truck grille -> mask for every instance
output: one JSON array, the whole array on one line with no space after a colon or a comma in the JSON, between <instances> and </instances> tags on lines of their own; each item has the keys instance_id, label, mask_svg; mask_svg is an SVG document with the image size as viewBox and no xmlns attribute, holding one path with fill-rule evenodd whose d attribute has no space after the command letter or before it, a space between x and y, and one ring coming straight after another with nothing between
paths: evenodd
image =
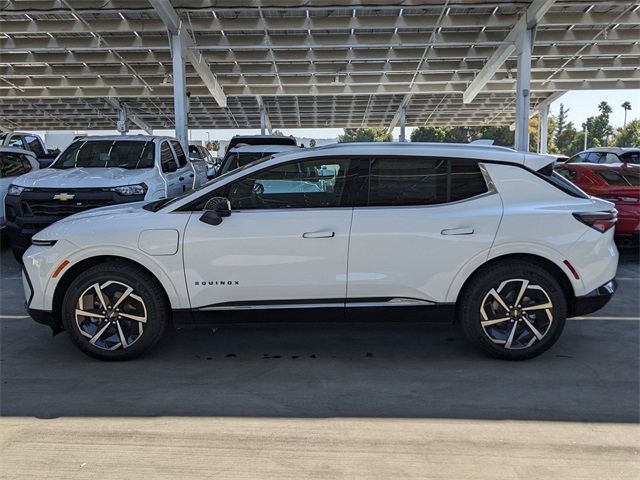
<instances>
[{"instance_id":1,"label":"truck grille","mask_svg":"<svg viewBox=\"0 0 640 480\"><path fill-rule=\"evenodd\" d=\"M22 200L22 208L25 213L29 212L33 215L46 215L65 216L84 211L90 209L108 205L113 203L111 198L107 199L74 201L40 200Z\"/></svg>"}]
</instances>

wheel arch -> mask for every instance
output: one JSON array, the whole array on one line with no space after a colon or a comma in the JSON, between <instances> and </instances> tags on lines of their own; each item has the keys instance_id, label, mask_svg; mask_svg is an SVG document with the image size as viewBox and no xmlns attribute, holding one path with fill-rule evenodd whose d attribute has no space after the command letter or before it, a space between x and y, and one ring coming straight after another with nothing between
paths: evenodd
<instances>
[{"instance_id":1,"label":"wheel arch","mask_svg":"<svg viewBox=\"0 0 640 480\"><path fill-rule=\"evenodd\" d=\"M570 315L574 299L576 295L575 290L568 275L556 263L549 259L535 254L515 253L511 253L492 258L478 267L466 278L458 292L458 297L462 296L473 279L482 274L483 271L497 263L510 260L518 260L537 265L549 272L560 285L564 293L567 306L567 311Z\"/></svg>"},{"instance_id":2,"label":"wheel arch","mask_svg":"<svg viewBox=\"0 0 640 480\"><path fill-rule=\"evenodd\" d=\"M65 293L74 279L80 272L99 264L111 262L117 262L123 264L128 264L137 268L141 269L150 276L160 289L164 295L168 305L171 305L171 301L165 285L157 278L157 275L144 265L129 258L121 256L119 255L103 255L88 257L76 263L66 270L56 285L53 295L52 302L52 311L54 322L62 328L61 315L61 308Z\"/></svg>"}]
</instances>

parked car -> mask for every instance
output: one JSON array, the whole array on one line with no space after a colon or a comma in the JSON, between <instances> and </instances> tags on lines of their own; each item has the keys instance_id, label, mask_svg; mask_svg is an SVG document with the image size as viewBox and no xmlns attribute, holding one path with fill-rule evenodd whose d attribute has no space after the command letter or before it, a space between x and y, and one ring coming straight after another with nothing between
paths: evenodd
<instances>
[{"instance_id":1,"label":"parked car","mask_svg":"<svg viewBox=\"0 0 640 480\"><path fill-rule=\"evenodd\" d=\"M229 142L225 150L225 154L232 149L241 146L245 146L252 145L256 146L261 145L278 145L297 146L297 139L293 136L271 135L235 135Z\"/></svg>"},{"instance_id":2,"label":"parked car","mask_svg":"<svg viewBox=\"0 0 640 480\"><path fill-rule=\"evenodd\" d=\"M30 244L32 236L41 229L69 215L89 209L114 204L174 197L193 189L195 173L180 144L175 138L137 135L133 136L98 136L84 137L68 146L49 168L29 173L13 181L9 187L6 199L6 221L8 237L15 256L19 259Z\"/></svg>"},{"instance_id":3,"label":"parked car","mask_svg":"<svg viewBox=\"0 0 640 480\"><path fill-rule=\"evenodd\" d=\"M245 145L238 146L228 150L216 174L220 175L224 174L248 164L263 157L278 153L287 152L300 149L296 146L286 145Z\"/></svg>"},{"instance_id":4,"label":"parked car","mask_svg":"<svg viewBox=\"0 0 640 480\"><path fill-rule=\"evenodd\" d=\"M569 159L566 163L592 163L603 164L628 163L640 165L640 148L601 147L593 148L580 152Z\"/></svg>"},{"instance_id":5,"label":"parked car","mask_svg":"<svg viewBox=\"0 0 640 480\"><path fill-rule=\"evenodd\" d=\"M46 148L44 143L39 135L30 133L20 132L0 132L0 146L12 147L30 151L35 155L40 166L40 168L46 168L54 161L57 156L57 153L49 153Z\"/></svg>"},{"instance_id":6,"label":"parked car","mask_svg":"<svg viewBox=\"0 0 640 480\"><path fill-rule=\"evenodd\" d=\"M30 151L18 148L10 147L0 147L0 229L4 229L5 225L5 199L9 186L18 176L23 175L33 170L39 169L39 164L34 153Z\"/></svg>"},{"instance_id":7,"label":"parked car","mask_svg":"<svg viewBox=\"0 0 640 480\"><path fill-rule=\"evenodd\" d=\"M625 246L630 245L636 245L640 239L640 167L632 164L606 164L571 163L556 166L556 171L574 183L589 194L615 203L618 214L618 219L615 229L615 234L620 244Z\"/></svg>"},{"instance_id":8,"label":"parked car","mask_svg":"<svg viewBox=\"0 0 640 480\"><path fill-rule=\"evenodd\" d=\"M205 173L208 180L209 179L214 178L217 172L218 164L217 160L212 155L205 147L201 145L191 144L189 147L189 156L191 161L201 169L199 161L204 162Z\"/></svg>"},{"instance_id":9,"label":"parked car","mask_svg":"<svg viewBox=\"0 0 640 480\"><path fill-rule=\"evenodd\" d=\"M500 147L417 143L381 144L343 144L270 156L212 180L201 189L174 199L106 207L78 214L38 232L24 258L24 286L30 316L58 332L66 330L81 351L101 359L130 359L142 354L155 345L169 324L179 328L240 324L325 321L459 321L468 339L484 352L497 358L522 359L537 356L555 344L568 318L592 312L603 306L614 293L618 254L612 237L616 214L613 203L591 197L548 168L551 158ZM254 186L262 180L285 180L293 184L319 181L321 169L331 164L335 181L313 191L295 189L258 193Z\"/></svg>"}]
</instances>

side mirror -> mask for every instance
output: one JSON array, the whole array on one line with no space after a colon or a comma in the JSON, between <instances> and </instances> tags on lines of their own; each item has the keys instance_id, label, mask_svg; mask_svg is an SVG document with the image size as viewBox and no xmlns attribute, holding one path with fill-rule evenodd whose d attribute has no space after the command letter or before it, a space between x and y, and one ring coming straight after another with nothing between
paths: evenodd
<instances>
[{"instance_id":1,"label":"side mirror","mask_svg":"<svg viewBox=\"0 0 640 480\"><path fill-rule=\"evenodd\" d=\"M200 221L212 225L219 225L222 221L223 217L227 217L231 215L231 207L230 202L227 198L221 197L214 197L207 201L204 207L204 211L200 218Z\"/></svg>"}]
</instances>

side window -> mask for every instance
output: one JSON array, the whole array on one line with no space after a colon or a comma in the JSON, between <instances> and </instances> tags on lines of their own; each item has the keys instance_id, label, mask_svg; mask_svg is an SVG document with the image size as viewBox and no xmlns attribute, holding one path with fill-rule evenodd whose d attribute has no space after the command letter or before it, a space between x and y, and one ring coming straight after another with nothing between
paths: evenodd
<instances>
[{"instance_id":1,"label":"side window","mask_svg":"<svg viewBox=\"0 0 640 480\"><path fill-rule=\"evenodd\" d=\"M39 139L32 135L28 135L23 139L27 145L29 150L33 152L37 156L44 156L46 153L43 148Z\"/></svg>"},{"instance_id":2,"label":"side window","mask_svg":"<svg viewBox=\"0 0 640 480\"><path fill-rule=\"evenodd\" d=\"M9 140L6 146L24 149L26 147L23 143L22 139L19 135L15 135Z\"/></svg>"},{"instance_id":3,"label":"side window","mask_svg":"<svg viewBox=\"0 0 640 480\"><path fill-rule=\"evenodd\" d=\"M585 161L592 163L597 163L601 160L600 159L601 154L597 152L590 152L588 153L587 153Z\"/></svg>"},{"instance_id":4,"label":"side window","mask_svg":"<svg viewBox=\"0 0 640 480\"><path fill-rule=\"evenodd\" d=\"M478 164L478 162L452 159L450 162L450 183L449 192L447 197L449 202L457 201L473 197L487 192L488 188L486 182Z\"/></svg>"},{"instance_id":5,"label":"side window","mask_svg":"<svg viewBox=\"0 0 640 480\"><path fill-rule=\"evenodd\" d=\"M161 144L161 157L160 159L161 163L162 171L166 173L170 172L174 172L178 169L178 165L176 161L173 153L167 141L163 141Z\"/></svg>"},{"instance_id":6,"label":"side window","mask_svg":"<svg viewBox=\"0 0 640 480\"><path fill-rule=\"evenodd\" d=\"M179 168L180 168L184 167L187 163L187 159L183 149L181 145L178 141L174 140L171 140L171 143L176 154Z\"/></svg>"},{"instance_id":7,"label":"side window","mask_svg":"<svg viewBox=\"0 0 640 480\"><path fill-rule=\"evenodd\" d=\"M620 163L621 161L619 157L616 154L612 153L606 153L606 154L603 161L605 163L611 164L609 163Z\"/></svg>"},{"instance_id":8,"label":"side window","mask_svg":"<svg viewBox=\"0 0 640 480\"><path fill-rule=\"evenodd\" d=\"M446 203L447 181L447 160L438 158L406 157L387 157L371 159L368 181L369 185L369 193L368 206L376 206L424 205Z\"/></svg>"},{"instance_id":9,"label":"side window","mask_svg":"<svg viewBox=\"0 0 640 480\"><path fill-rule=\"evenodd\" d=\"M189 148L189 154L190 158L202 159L203 158L201 153L199 147L195 145L190 145Z\"/></svg>"},{"instance_id":10,"label":"side window","mask_svg":"<svg viewBox=\"0 0 640 480\"><path fill-rule=\"evenodd\" d=\"M11 152L4 152L0 154L0 178L14 177L25 174L31 170L31 164L25 159L23 155Z\"/></svg>"},{"instance_id":11,"label":"side window","mask_svg":"<svg viewBox=\"0 0 640 480\"><path fill-rule=\"evenodd\" d=\"M338 207L343 206L346 190L347 176L351 159L345 158L322 158L305 160L276 166L255 172L224 187L223 191L215 192L214 196L225 196L230 200L233 210L259 209L296 208L315 208ZM195 209L202 209L201 205Z\"/></svg>"},{"instance_id":12,"label":"side window","mask_svg":"<svg viewBox=\"0 0 640 480\"><path fill-rule=\"evenodd\" d=\"M488 191L487 186L477 161L439 158L409 157L389 157L385 158L376 158L371 161L369 180L369 206L401 206L441 204L461 200L479 195Z\"/></svg>"}]
</instances>

